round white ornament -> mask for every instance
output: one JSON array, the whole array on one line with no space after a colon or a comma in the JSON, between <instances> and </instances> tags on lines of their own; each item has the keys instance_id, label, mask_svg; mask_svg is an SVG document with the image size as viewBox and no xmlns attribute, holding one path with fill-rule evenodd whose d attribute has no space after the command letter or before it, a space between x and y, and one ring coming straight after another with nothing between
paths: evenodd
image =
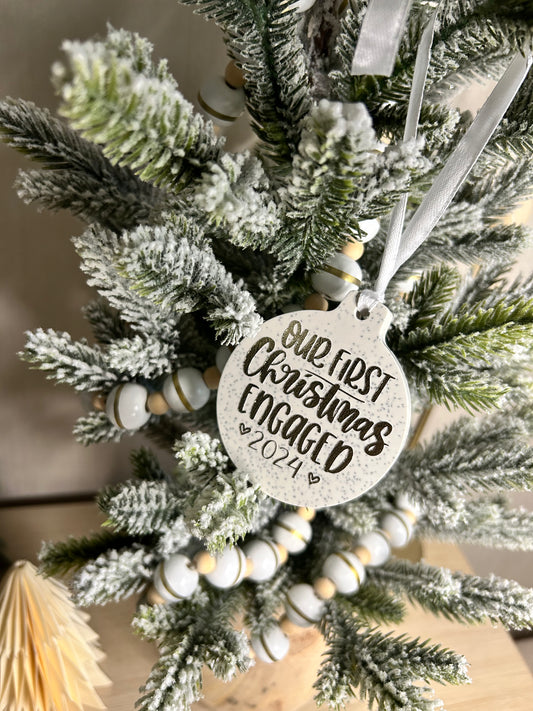
<instances>
[{"instance_id":1,"label":"round white ornament","mask_svg":"<svg viewBox=\"0 0 533 711\"><path fill-rule=\"evenodd\" d=\"M255 335L244 340L233 352L225 367L218 390L217 405L218 424L224 444L233 462L269 495L289 504L318 508L340 504L363 494L376 484L392 466L404 446L410 422L410 400L408 386L400 364L384 341L392 316L383 304L377 303L365 319L360 317L356 309L357 294L351 292L336 309L329 312L303 311L281 315L264 323Z\"/></svg>"}]
</instances>

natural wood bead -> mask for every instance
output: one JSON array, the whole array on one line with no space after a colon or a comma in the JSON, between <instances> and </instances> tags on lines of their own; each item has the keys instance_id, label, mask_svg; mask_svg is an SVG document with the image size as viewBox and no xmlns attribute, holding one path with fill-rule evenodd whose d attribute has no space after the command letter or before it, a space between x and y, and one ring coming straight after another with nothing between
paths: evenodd
<instances>
[{"instance_id":1,"label":"natural wood bead","mask_svg":"<svg viewBox=\"0 0 533 711\"><path fill-rule=\"evenodd\" d=\"M313 588L318 597L324 600L332 598L335 594L337 589L335 583L326 577L320 577L313 583Z\"/></svg>"},{"instance_id":2,"label":"natural wood bead","mask_svg":"<svg viewBox=\"0 0 533 711\"><path fill-rule=\"evenodd\" d=\"M311 310L328 311L328 301L321 294L317 293L312 293L307 296L304 302L304 309Z\"/></svg>"},{"instance_id":3,"label":"natural wood bead","mask_svg":"<svg viewBox=\"0 0 533 711\"><path fill-rule=\"evenodd\" d=\"M252 559L248 558L246 560L246 569L244 578L245 577L249 577L253 572L254 568L254 564Z\"/></svg>"},{"instance_id":4,"label":"natural wood bead","mask_svg":"<svg viewBox=\"0 0 533 711\"><path fill-rule=\"evenodd\" d=\"M293 634L297 632L301 632L301 627L293 623L288 617L284 615L279 621L279 625L281 629L284 633L288 635Z\"/></svg>"},{"instance_id":5,"label":"natural wood bead","mask_svg":"<svg viewBox=\"0 0 533 711\"><path fill-rule=\"evenodd\" d=\"M95 410L100 411L105 411L106 407L106 403L107 397L102 393L94 393L92 396L92 405Z\"/></svg>"},{"instance_id":6,"label":"natural wood bead","mask_svg":"<svg viewBox=\"0 0 533 711\"><path fill-rule=\"evenodd\" d=\"M306 521L311 521L315 518L316 514L315 510L311 508L305 507L299 507L297 510L297 514Z\"/></svg>"},{"instance_id":7,"label":"natural wood bead","mask_svg":"<svg viewBox=\"0 0 533 711\"><path fill-rule=\"evenodd\" d=\"M165 600L157 591L153 585L151 585L148 590L146 594L146 599L148 603L154 605L158 605L165 604Z\"/></svg>"},{"instance_id":8,"label":"natural wood bead","mask_svg":"<svg viewBox=\"0 0 533 711\"><path fill-rule=\"evenodd\" d=\"M218 388L221 377L221 373L217 366L211 366L206 369L203 374L203 378L205 383L210 390L215 390Z\"/></svg>"},{"instance_id":9,"label":"natural wood bead","mask_svg":"<svg viewBox=\"0 0 533 711\"><path fill-rule=\"evenodd\" d=\"M245 79L242 71L236 65L234 61L230 61L227 65L225 71L224 77L227 84L233 88L239 88L243 87L245 83Z\"/></svg>"},{"instance_id":10,"label":"natural wood bead","mask_svg":"<svg viewBox=\"0 0 533 711\"><path fill-rule=\"evenodd\" d=\"M402 513L413 523L413 526L417 521L417 517L414 512L409 510L403 509L401 509Z\"/></svg>"},{"instance_id":11,"label":"natural wood bead","mask_svg":"<svg viewBox=\"0 0 533 711\"><path fill-rule=\"evenodd\" d=\"M159 415L163 415L169 410L169 406L165 398L161 392L154 392L150 393L147 399L147 408L152 414Z\"/></svg>"},{"instance_id":12,"label":"natural wood bead","mask_svg":"<svg viewBox=\"0 0 533 711\"><path fill-rule=\"evenodd\" d=\"M280 556L280 565L281 565L285 564L288 558L288 552L286 547L279 543L276 543L276 548L277 546Z\"/></svg>"},{"instance_id":13,"label":"natural wood bead","mask_svg":"<svg viewBox=\"0 0 533 711\"><path fill-rule=\"evenodd\" d=\"M341 252L356 261L361 258L364 252L364 243L355 240L347 242L345 246L342 248Z\"/></svg>"},{"instance_id":14,"label":"natural wood bead","mask_svg":"<svg viewBox=\"0 0 533 711\"><path fill-rule=\"evenodd\" d=\"M369 550L365 547L361 546L357 546L352 551L359 559L363 565L367 565L371 558L371 554Z\"/></svg>"},{"instance_id":15,"label":"natural wood bead","mask_svg":"<svg viewBox=\"0 0 533 711\"><path fill-rule=\"evenodd\" d=\"M199 574L206 575L214 571L216 564L216 558L212 556L206 551L201 551L195 555L192 562L194 567Z\"/></svg>"}]
</instances>

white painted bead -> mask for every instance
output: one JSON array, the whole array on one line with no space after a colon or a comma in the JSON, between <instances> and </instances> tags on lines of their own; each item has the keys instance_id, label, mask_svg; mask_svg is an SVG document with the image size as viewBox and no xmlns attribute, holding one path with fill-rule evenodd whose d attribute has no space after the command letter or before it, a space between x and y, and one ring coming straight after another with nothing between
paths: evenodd
<instances>
[{"instance_id":1,"label":"white painted bead","mask_svg":"<svg viewBox=\"0 0 533 711\"><path fill-rule=\"evenodd\" d=\"M162 390L165 398L169 405L174 411L183 413L193 411L198 409L205 405L209 399L210 391L204 380L201 372L195 368L185 367L167 376L164 381Z\"/></svg>"},{"instance_id":2,"label":"white painted bead","mask_svg":"<svg viewBox=\"0 0 533 711\"><path fill-rule=\"evenodd\" d=\"M418 518L421 513L421 507L416 503L405 493L400 493L402 494L397 495L395 501L395 505L397 509L403 510L411 513L414 517Z\"/></svg>"},{"instance_id":3,"label":"white painted bead","mask_svg":"<svg viewBox=\"0 0 533 711\"><path fill-rule=\"evenodd\" d=\"M367 548L370 553L370 560L367 565L370 567L382 565L390 556L390 545L386 535L378 530L367 533L363 535L357 540L356 545Z\"/></svg>"},{"instance_id":4,"label":"white painted bead","mask_svg":"<svg viewBox=\"0 0 533 711\"><path fill-rule=\"evenodd\" d=\"M117 427L121 429L132 430L138 429L149 420L151 413L146 409L146 405L148 394L147 390L141 385L137 383L124 383L113 388L107 397L106 402L106 413L111 422Z\"/></svg>"},{"instance_id":5,"label":"white painted bead","mask_svg":"<svg viewBox=\"0 0 533 711\"><path fill-rule=\"evenodd\" d=\"M246 558L242 549L237 546L230 547L228 545L222 552L216 556L216 568L205 576L206 580L212 585L219 588L229 588L238 585L244 578L246 571Z\"/></svg>"},{"instance_id":6,"label":"white painted bead","mask_svg":"<svg viewBox=\"0 0 533 711\"><path fill-rule=\"evenodd\" d=\"M379 220L375 219L369 219L367 220L362 220L358 223L360 228L364 234L358 237L358 240L364 243L368 242L374 238L378 233L380 229L380 224Z\"/></svg>"},{"instance_id":7,"label":"white painted bead","mask_svg":"<svg viewBox=\"0 0 533 711\"><path fill-rule=\"evenodd\" d=\"M279 550L273 541L258 539L253 539L244 545L243 549L246 557L252 561L253 565L252 573L248 577L248 579L257 582L262 582L271 578L274 574L281 563L281 558Z\"/></svg>"},{"instance_id":8,"label":"white painted bead","mask_svg":"<svg viewBox=\"0 0 533 711\"><path fill-rule=\"evenodd\" d=\"M154 574L154 586L161 597L168 601L174 602L178 600L182 600L191 596L198 585L199 577L198 573L191 565L190 559L181 554L175 554L166 560L162 561L157 567Z\"/></svg>"},{"instance_id":9,"label":"white painted bead","mask_svg":"<svg viewBox=\"0 0 533 711\"><path fill-rule=\"evenodd\" d=\"M299 516L296 512L286 511L280 514L274 523L272 529L272 535L275 541L285 547L289 553L293 554L302 552L306 548L312 537L312 529L310 524Z\"/></svg>"},{"instance_id":10,"label":"white painted bead","mask_svg":"<svg viewBox=\"0 0 533 711\"><path fill-rule=\"evenodd\" d=\"M380 518L380 528L389 534L391 547L402 547L406 545L412 537L413 529L413 524L405 512L397 509L387 512Z\"/></svg>"},{"instance_id":11,"label":"white painted bead","mask_svg":"<svg viewBox=\"0 0 533 711\"><path fill-rule=\"evenodd\" d=\"M222 373L226 364L230 357L232 352L230 348L226 346L222 346L217 349L215 360L216 365L220 372Z\"/></svg>"},{"instance_id":12,"label":"white painted bead","mask_svg":"<svg viewBox=\"0 0 533 711\"><path fill-rule=\"evenodd\" d=\"M298 13L303 13L308 10L315 4L316 0L295 0L295 2L291 3L290 8L291 9Z\"/></svg>"},{"instance_id":13,"label":"white painted bead","mask_svg":"<svg viewBox=\"0 0 533 711\"><path fill-rule=\"evenodd\" d=\"M242 88L233 88L226 82L223 76L214 76L207 80L200 89L198 93L198 102L200 106L200 111L216 125L221 126L230 126L242 113L245 106L245 96Z\"/></svg>"},{"instance_id":14,"label":"white painted bead","mask_svg":"<svg viewBox=\"0 0 533 711\"><path fill-rule=\"evenodd\" d=\"M331 580L336 586L339 593L347 595L355 593L364 582L366 575L364 566L358 557L350 551L339 551L330 555L325 561L322 570L323 575Z\"/></svg>"},{"instance_id":15,"label":"white painted bead","mask_svg":"<svg viewBox=\"0 0 533 711\"><path fill-rule=\"evenodd\" d=\"M325 605L324 601L317 596L312 586L305 583L293 585L287 592L285 606L287 616L291 622L301 627L309 627L319 622L324 613Z\"/></svg>"},{"instance_id":16,"label":"white painted bead","mask_svg":"<svg viewBox=\"0 0 533 711\"><path fill-rule=\"evenodd\" d=\"M329 257L323 268L311 275L311 283L314 289L328 298L334 301L341 301L352 291L357 290L360 284L362 276L361 269L356 261L341 252L337 252Z\"/></svg>"},{"instance_id":17,"label":"white painted bead","mask_svg":"<svg viewBox=\"0 0 533 711\"><path fill-rule=\"evenodd\" d=\"M251 645L258 659L267 663L270 663L278 661L285 657L289 649L289 640L286 634L281 630L280 626L276 623L259 635L252 636L251 641Z\"/></svg>"}]
</instances>

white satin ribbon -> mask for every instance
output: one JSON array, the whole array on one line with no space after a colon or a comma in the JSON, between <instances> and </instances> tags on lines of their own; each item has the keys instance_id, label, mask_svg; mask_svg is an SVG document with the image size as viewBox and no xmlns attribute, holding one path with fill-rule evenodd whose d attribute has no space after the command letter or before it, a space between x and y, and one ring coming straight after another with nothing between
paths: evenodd
<instances>
[{"instance_id":1,"label":"white satin ribbon","mask_svg":"<svg viewBox=\"0 0 533 711\"><path fill-rule=\"evenodd\" d=\"M417 53L404 133L404 142L417 137L419 119L422 105L425 83L431 55L431 49L434 33L437 13L432 14L423 32ZM380 267L379 275L375 285L375 290L378 300L383 301L386 287L394 270L400 246L408 198L408 194L404 193L392 212L384 251Z\"/></svg>"},{"instance_id":2,"label":"white satin ribbon","mask_svg":"<svg viewBox=\"0 0 533 711\"><path fill-rule=\"evenodd\" d=\"M532 56L517 53L507 69L489 96L465 134L440 172L404 231L396 261L394 273L404 264L427 238L453 199L498 125L526 77L532 64Z\"/></svg>"},{"instance_id":3,"label":"white satin ribbon","mask_svg":"<svg viewBox=\"0 0 533 711\"><path fill-rule=\"evenodd\" d=\"M351 75L379 75L390 76L393 70L396 57L409 12L411 0L370 0L362 24L352 63Z\"/></svg>"},{"instance_id":4,"label":"white satin ribbon","mask_svg":"<svg viewBox=\"0 0 533 711\"><path fill-rule=\"evenodd\" d=\"M532 56L517 53L478 113L474 120L454 150L423 199L398 241L398 227L403 219L401 204L406 204L406 196L398 208L398 214L392 214L395 223L389 233L393 232L390 248L388 237L382 260L379 276L374 291L369 290L361 292L359 300L359 309L370 309L378 301L383 301L385 291L391 279L401 266L406 262L428 237L468 175L501 120L526 77L533 62Z\"/></svg>"}]
</instances>

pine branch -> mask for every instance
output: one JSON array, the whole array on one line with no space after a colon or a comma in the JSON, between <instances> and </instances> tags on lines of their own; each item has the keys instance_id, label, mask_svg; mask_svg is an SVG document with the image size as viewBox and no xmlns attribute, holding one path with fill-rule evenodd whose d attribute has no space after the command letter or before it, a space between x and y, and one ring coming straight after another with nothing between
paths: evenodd
<instances>
[{"instance_id":1,"label":"pine branch","mask_svg":"<svg viewBox=\"0 0 533 711\"><path fill-rule=\"evenodd\" d=\"M133 537L118 533L106 531L76 539L70 536L66 541L57 543L44 543L39 554L41 568L46 575L52 576L56 575L63 576L73 570L77 570L86 564L88 560L93 560L111 550L118 551L122 549L131 547L136 541Z\"/></svg>"},{"instance_id":2,"label":"pine branch","mask_svg":"<svg viewBox=\"0 0 533 711\"><path fill-rule=\"evenodd\" d=\"M141 591L152 578L155 561L154 555L150 548L134 544L131 548L120 550L109 550L101 554L94 560L87 563L75 575L71 583L74 601L81 606L88 606L96 604L105 604L110 601L117 602Z\"/></svg>"},{"instance_id":3,"label":"pine branch","mask_svg":"<svg viewBox=\"0 0 533 711\"><path fill-rule=\"evenodd\" d=\"M128 324L123 321L117 311L111 308L104 299L97 299L88 303L82 310L84 316L90 325L96 341L102 345L108 345L115 340L129 337L132 333Z\"/></svg>"},{"instance_id":4,"label":"pine branch","mask_svg":"<svg viewBox=\"0 0 533 711\"><path fill-rule=\"evenodd\" d=\"M438 515L437 510L454 509L473 492L516 490L531 490L533 486L533 449L527 446L525 438L527 428L519 415L504 413L477 420L461 418L443 431L439 432L426 444L402 453L391 474L378 487L379 494L391 498L403 491L409 491L411 496L431 509L433 515Z\"/></svg>"},{"instance_id":5,"label":"pine branch","mask_svg":"<svg viewBox=\"0 0 533 711\"><path fill-rule=\"evenodd\" d=\"M133 535L159 533L174 523L181 513L181 501L171 490L167 483L163 481L142 481L130 481L105 488L98 496L97 503L100 509L108 518L106 525ZM183 525L184 546L188 543L185 523Z\"/></svg>"},{"instance_id":6,"label":"pine branch","mask_svg":"<svg viewBox=\"0 0 533 711\"><path fill-rule=\"evenodd\" d=\"M143 377L149 379L154 379L177 369L182 364L182 360L179 356L177 350L178 341L177 333L171 342L167 342L153 336L144 336L136 334L131 337L114 340L108 347L107 354L110 365L113 369L130 378Z\"/></svg>"},{"instance_id":7,"label":"pine branch","mask_svg":"<svg viewBox=\"0 0 533 711\"><path fill-rule=\"evenodd\" d=\"M406 613L405 606L402 602L397 594L392 595L371 582L367 580L363 586L359 589L355 595L346 598L346 610L351 606L352 613L357 619L360 624L370 627L371 625L380 624L386 625L399 624L404 618Z\"/></svg>"},{"instance_id":8,"label":"pine branch","mask_svg":"<svg viewBox=\"0 0 533 711\"><path fill-rule=\"evenodd\" d=\"M213 439L204 433L186 433L175 445L176 458L179 464L179 469L185 474L183 508L185 520L192 531L203 540L208 549L213 552L221 550L228 544L234 543L249 532L256 522L256 517L262 515L262 507L265 497L259 490L251 485L245 473L232 470L229 465L229 459L223 452L219 440Z\"/></svg>"},{"instance_id":9,"label":"pine branch","mask_svg":"<svg viewBox=\"0 0 533 711\"><path fill-rule=\"evenodd\" d=\"M246 474L237 470L229 474L217 474L208 486L188 497L185 513L185 520L198 537L202 539L210 552L221 551L228 543L232 544L252 530L254 521L264 497L260 490L252 486Z\"/></svg>"},{"instance_id":10,"label":"pine branch","mask_svg":"<svg viewBox=\"0 0 533 711\"><path fill-rule=\"evenodd\" d=\"M9 145L42 165L51 172L35 171L22 174L19 184L22 198L28 202L36 201L51 209L70 208L74 213L88 220L96 219L112 229L131 227L139 222L150 221L160 210L164 195L152 186L142 183L129 169L113 166L104 156L100 149L87 141L52 115L47 109L42 109L27 101L8 99L0 103L0 138Z\"/></svg>"},{"instance_id":11,"label":"pine branch","mask_svg":"<svg viewBox=\"0 0 533 711\"><path fill-rule=\"evenodd\" d=\"M218 163L210 164L200 180L192 198L195 204L219 230L221 239L227 239L233 244L240 247L264 248L271 239L271 235L279 230L280 224L278 207L271 197L269 181L258 159L246 153L222 156Z\"/></svg>"},{"instance_id":12,"label":"pine branch","mask_svg":"<svg viewBox=\"0 0 533 711\"><path fill-rule=\"evenodd\" d=\"M132 472L135 477L144 481L163 481L168 479L167 475L161 466L155 454L147 448L142 447L139 449L133 450L130 455L130 459L132 466Z\"/></svg>"},{"instance_id":13,"label":"pine branch","mask_svg":"<svg viewBox=\"0 0 533 711\"><path fill-rule=\"evenodd\" d=\"M76 440L85 446L103 442L118 442L124 436L129 434L131 436L134 432L115 427L104 412L96 411L92 411L78 419L73 429L73 433Z\"/></svg>"},{"instance_id":14,"label":"pine branch","mask_svg":"<svg viewBox=\"0 0 533 711\"><path fill-rule=\"evenodd\" d=\"M233 629L229 623L236 611L243 603L242 591L235 590L224 593L209 591L208 603L202 598L203 605L185 601L184 615L150 613L146 608L141 608L142 618L135 623L141 633L164 638L160 647L161 655L159 660L154 666L146 683L141 689L142 696L136 704L141 711L188 711L190 704L201 698L202 682L202 667L205 663L218 678L228 681L239 671L246 671L250 665L247 640L244 634Z\"/></svg>"},{"instance_id":15,"label":"pine branch","mask_svg":"<svg viewBox=\"0 0 533 711\"><path fill-rule=\"evenodd\" d=\"M136 610L132 622L133 631L142 639L153 642L164 642L165 638L171 634L176 635L186 632L189 627L194 624L202 607L209 605L209 595L199 586L189 599L181 601L179 605L160 605L140 604Z\"/></svg>"},{"instance_id":16,"label":"pine branch","mask_svg":"<svg viewBox=\"0 0 533 711\"><path fill-rule=\"evenodd\" d=\"M433 510L431 517L426 517L418 523L419 536L431 539L474 544L512 550L533 550L533 514L524 508L509 509L504 499L494 497L490 498L478 498L465 504L461 504L456 509L450 508L436 514Z\"/></svg>"},{"instance_id":17,"label":"pine branch","mask_svg":"<svg viewBox=\"0 0 533 711\"><path fill-rule=\"evenodd\" d=\"M119 259L121 273L126 278L130 288L148 303L167 312L188 312L202 307L208 309L205 317L213 326L217 336L223 344L234 344L257 329L261 322L251 295L244 289L241 282L233 282L231 276L217 260L208 246L202 241L199 229L193 221L183 216L169 215L165 225L153 228L141 226L134 231L123 235L121 253Z\"/></svg>"},{"instance_id":18,"label":"pine branch","mask_svg":"<svg viewBox=\"0 0 533 711\"><path fill-rule=\"evenodd\" d=\"M405 300L414 312L405 330L409 332L413 327L427 327L431 325L436 317L441 314L452 301L459 284L459 275L457 271L448 265L442 264L424 273Z\"/></svg>"},{"instance_id":19,"label":"pine branch","mask_svg":"<svg viewBox=\"0 0 533 711\"><path fill-rule=\"evenodd\" d=\"M171 650L161 648L159 659L154 666L146 682L140 689L141 697L137 700L135 705L138 711L190 711L191 704L201 699L203 659L198 656L198 651L191 640L191 636L188 632L183 634L179 642L172 646Z\"/></svg>"},{"instance_id":20,"label":"pine branch","mask_svg":"<svg viewBox=\"0 0 533 711\"><path fill-rule=\"evenodd\" d=\"M244 613L244 624L253 636L263 633L269 628L279 611L283 607L288 589L296 582L296 578L292 573L290 564L279 568L271 579L263 583L257 584L250 584L249 597Z\"/></svg>"},{"instance_id":21,"label":"pine branch","mask_svg":"<svg viewBox=\"0 0 533 711\"><path fill-rule=\"evenodd\" d=\"M80 391L108 390L115 384L119 374L110 364L106 355L99 347L90 347L84 339L75 343L68 333L39 329L34 332L27 332L27 341L24 351L19 354L21 359L31 364L33 368L42 370L47 372L47 379L70 385Z\"/></svg>"},{"instance_id":22,"label":"pine branch","mask_svg":"<svg viewBox=\"0 0 533 711\"><path fill-rule=\"evenodd\" d=\"M420 156L420 145L415 142L392 147L382 154L377 151L377 144L370 117L363 104L343 104L322 99L304 120L301 140L293 160L292 172L283 193L286 215L286 225L269 248L292 265L304 258L309 268L320 266L333 249L341 247L349 238L356 239L361 236L359 220L378 215L388 210L409 186L412 173L428 171L429 163Z\"/></svg>"},{"instance_id":23,"label":"pine branch","mask_svg":"<svg viewBox=\"0 0 533 711\"><path fill-rule=\"evenodd\" d=\"M416 563L400 560L393 560L378 568L367 569L369 582L400 595L405 595L409 600L436 615L441 614L447 618L471 624L489 621L494 624L500 622L508 629L517 629L533 627L533 590L523 588L516 582L499 578L493 575L487 578L459 573L452 573L445 569L432 566L422 562Z\"/></svg>"},{"instance_id":24,"label":"pine branch","mask_svg":"<svg viewBox=\"0 0 533 711\"><path fill-rule=\"evenodd\" d=\"M439 4L439 13L428 74L425 104L447 99L467 82L500 73L514 52L527 50L531 42L530 28L518 8L511 9L507 4L473 0L448 0ZM403 37L392 76L351 76L351 64L365 9L365 3L357 0L343 15L337 42L337 51L340 67L331 73L333 89L343 101L364 101L377 123L384 129L404 124L412 81L417 50L422 32L431 8L417 2L411 11L406 31Z\"/></svg>"},{"instance_id":25,"label":"pine branch","mask_svg":"<svg viewBox=\"0 0 533 711\"><path fill-rule=\"evenodd\" d=\"M533 296L500 293L483 303L465 304L455 311L447 310L430 324L418 325L414 318L410 330L399 338L396 350L409 375L421 389L425 390L433 401L448 406L459 405L470 411L486 409L498 403L507 390L506 386L498 380L495 368L500 364L522 358L527 351L528 344L533 334Z\"/></svg>"},{"instance_id":26,"label":"pine branch","mask_svg":"<svg viewBox=\"0 0 533 711\"><path fill-rule=\"evenodd\" d=\"M100 294L107 299L111 307L117 310L121 320L129 324L132 330L141 334L172 343L178 332L179 314L169 306L164 309L162 304L156 304L136 292L132 287L130 280L120 274L118 264L124 248L123 240L111 232L92 226L81 235L72 239L74 245L82 260L81 268L88 276L88 284L97 288Z\"/></svg>"},{"instance_id":27,"label":"pine branch","mask_svg":"<svg viewBox=\"0 0 533 711\"><path fill-rule=\"evenodd\" d=\"M52 172L40 171L21 171L15 184L18 196L27 204L37 204L39 208L45 208L51 211L66 209L87 223L96 222L119 233L123 229L130 229L139 224L157 222L159 214L169 207L163 194L158 195L156 189L152 188L153 195L127 191L127 186L118 186L112 183L108 185L99 178L69 170L60 170L56 169ZM139 182L144 187L144 192L148 193L149 185Z\"/></svg>"},{"instance_id":28,"label":"pine branch","mask_svg":"<svg viewBox=\"0 0 533 711\"><path fill-rule=\"evenodd\" d=\"M378 513L374 507L363 500L359 499L343 504L325 509L324 513L334 526L344 531L354 538L355 538L378 527Z\"/></svg>"},{"instance_id":29,"label":"pine branch","mask_svg":"<svg viewBox=\"0 0 533 711\"><path fill-rule=\"evenodd\" d=\"M319 705L326 702L334 709L341 709L349 698L356 694L371 707L376 703L378 709L385 711L408 708L418 711L426 711L435 708L436 700L428 697L428 688L414 683L421 679L426 681L430 679L442 683L464 683L469 681L466 671L466 659L452 652L419 640L410 640L404 636L394 637L362 628L351 615L350 607L345 598L336 599L328 604L322 627L327 645L326 660L321 666L315 687L319 691L315 699Z\"/></svg>"},{"instance_id":30,"label":"pine branch","mask_svg":"<svg viewBox=\"0 0 533 711\"><path fill-rule=\"evenodd\" d=\"M248 109L254 130L265 145L262 150L270 158L279 163L289 162L299 140L300 121L310 108L311 102L308 91L309 82L305 54L298 33L298 15L290 8L292 0L264 0L258 3L242 2L238 0L180 0L183 4L196 6L198 12L215 21L222 31L230 54L243 69L246 79L245 89Z\"/></svg>"},{"instance_id":31,"label":"pine branch","mask_svg":"<svg viewBox=\"0 0 533 711\"><path fill-rule=\"evenodd\" d=\"M201 166L219 157L222 142L216 139L211 123L204 120L182 96L164 61L154 65L151 58L152 46L147 40L126 31L110 29L104 42L65 42L63 48L67 55L67 67L56 68L56 81L62 100L61 112L81 133L92 141L103 146L103 153L114 163L129 166L142 180L167 185L178 191L201 172Z\"/></svg>"}]
</instances>

